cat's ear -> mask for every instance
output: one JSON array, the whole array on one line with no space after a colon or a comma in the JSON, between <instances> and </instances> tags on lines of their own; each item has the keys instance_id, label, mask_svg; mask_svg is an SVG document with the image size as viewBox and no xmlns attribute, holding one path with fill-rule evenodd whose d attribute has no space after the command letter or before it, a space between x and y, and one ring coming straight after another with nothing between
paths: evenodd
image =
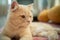
<instances>
[{"instance_id":1,"label":"cat's ear","mask_svg":"<svg viewBox=\"0 0 60 40\"><path fill-rule=\"evenodd\" d=\"M11 5L11 11L15 11L18 7L18 5L17 1L13 1Z\"/></svg>"}]
</instances>

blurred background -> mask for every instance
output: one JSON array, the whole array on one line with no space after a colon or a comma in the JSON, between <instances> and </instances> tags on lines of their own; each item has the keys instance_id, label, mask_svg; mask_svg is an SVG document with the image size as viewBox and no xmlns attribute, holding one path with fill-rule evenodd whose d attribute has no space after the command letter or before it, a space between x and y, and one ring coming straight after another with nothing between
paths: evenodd
<instances>
[{"instance_id":1,"label":"blurred background","mask_svg":"<svg viewBox=\"0 0 60 40\"><path fill-rule=\"evenodd\" d=\"M17 0L18 3L21 4L27 5L33 3L33 0Z\"/></svg>"},{"instance_id":2,"label":"blurred background","mask_svg":"<svg viewBox=\"0 0 60 40\"><path fill-rule=\"evenodd\" d=\"M33 3L34 7L33 5L34 10L33 14L35 18L37 16L39 11L41 11L46 8L50 8L55 5L56 1L58 4L59 0L18 0L16 1L20 4L27 5ZM4 25L6 21L7 14L9 13L9 9L11 4L13 0L0 0L0 29L3 25L4 27ZM33 10L32 9L32 11L33 11Z\"/></svg>"}]
</instances>

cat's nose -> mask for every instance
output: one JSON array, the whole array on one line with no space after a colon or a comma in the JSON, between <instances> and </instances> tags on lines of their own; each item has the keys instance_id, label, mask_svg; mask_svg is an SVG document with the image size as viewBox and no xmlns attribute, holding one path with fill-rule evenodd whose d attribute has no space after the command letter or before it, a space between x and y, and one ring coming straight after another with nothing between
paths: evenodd
<instances>
[{"instance_id":1,"label":"cat's nose","mask_svg":"<svg viewBox=\"0 0 60 40\"><path fill-rule=\"evenodd\" d=\"M29 18L27 19L28 23L31 19Z\"/></svg>"}]
</instances>

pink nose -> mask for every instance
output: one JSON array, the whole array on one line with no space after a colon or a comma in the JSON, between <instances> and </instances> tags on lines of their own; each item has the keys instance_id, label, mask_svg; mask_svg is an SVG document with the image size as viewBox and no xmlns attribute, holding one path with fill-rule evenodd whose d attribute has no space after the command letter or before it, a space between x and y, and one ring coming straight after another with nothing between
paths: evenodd
<instances>
[{"instance_id":1,"label":"pink nose","mask_svg":"<svg viewBox=\"0 0 60 40\"><path fill-rule=\"evenodd\" d=\"M33 21L33 18L30 18L26 21Z\"/></svg>"}]
</instances>

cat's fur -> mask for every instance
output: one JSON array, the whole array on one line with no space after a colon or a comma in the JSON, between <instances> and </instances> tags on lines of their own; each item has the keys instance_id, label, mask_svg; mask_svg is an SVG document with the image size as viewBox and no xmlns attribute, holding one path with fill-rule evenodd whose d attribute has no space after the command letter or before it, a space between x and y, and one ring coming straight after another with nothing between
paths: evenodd
<instances>
[{"instance_id":1,"label":"cat's fur","mask_svg":"<svg viewBox=\"0 0 60 40\"><path fill-rule=\"evenodd\" d=\"M1 35L0 36L0 40L11 40L11 38L15 37L20 39L18 40L34 40L32 39L32 35L35 36L42 36L50 38L48 39L51 40L57 40L58 36L57 32L55 31L53 27L49 26L48 24L40 23L32 23L33 17L33 16L29 8L29 6L26 6L20 5L16 2L13 2L11 7L10 12L8 16L6 24L3 30Z\"/></svg>"},{"instance_id":2,"label":"cat's fur","mask_svg":"<svg viewBox=\"0 0 60 40\"><path fill-rule=\"evenodd\" d=\"M19 40L32 40L32 37L29 25L32 21L33 19L33 17L31 12L26 5L25 8L23 5L19 5L17 2L13 2L11 7L10 12L8 15L8 17L5 27L2 32L2 36L3 35L10 37L8 38L19 37ZM0 38L0 40L3 40L3 38ZM10 38L9 40L11 40ZM4 38L4 40L5 40L5 39Z\"/></svg>"},{"instance_id":3,"label":"cat's fur","mask_svg":"<svg viewBox=\"0 0 60 40\"><path fill-rule=\"evenodd\" d=\"M32 24L31 22L30 28L33 36L38 36L47 37L48 39L49 40L57 40L58 38L58 34L56 30L55 32L55 29L50 25L46 23L37 22L33 22Z\"/></svg>"}]
</instances>

